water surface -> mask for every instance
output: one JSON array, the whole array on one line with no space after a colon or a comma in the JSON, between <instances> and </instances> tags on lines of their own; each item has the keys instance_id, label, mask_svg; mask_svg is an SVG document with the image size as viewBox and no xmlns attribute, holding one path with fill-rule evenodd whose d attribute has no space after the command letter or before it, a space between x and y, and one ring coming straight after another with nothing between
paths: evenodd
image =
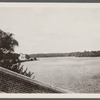
<instances>
[{"instance_id":1,"label":"water surface","mask_svg":"<svg viewBox=\"0 0 100 100\"><path fill-rule=\"evenodd\" d=\"M24 68L28 67L28 71L29 70L33 72L34 72L35 78L35 80L37 80L47 84L62 88L70 91L82 93L100 93L100 57L53 57L49 58L37 58L40 60L36 61L21 63L24 64Z\"/></svg>"}]
</instances>

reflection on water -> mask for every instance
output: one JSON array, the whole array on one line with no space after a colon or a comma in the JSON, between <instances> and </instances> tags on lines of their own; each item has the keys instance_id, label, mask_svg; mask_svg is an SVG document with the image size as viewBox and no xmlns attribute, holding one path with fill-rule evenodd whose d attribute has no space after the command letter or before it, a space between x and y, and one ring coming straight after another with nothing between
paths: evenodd
<instances>
[{"instance_id":1,"label":"reflection on water","mask_svg":"<svg viewBox=\"0 0 100 100\"><path fill-rule=\"evenodd\" d=\"M28 62L22 63L26 69L27 66L29 70L34 72L35 78L35 80L38 80L44 83L58 87L75 92L80 92L91 93L89 92L98 93L96 92L100 93L100 57L82 57L84 58L78 57L55 57L51 58L39 58L39 60L37 61Z\"/></svg>"}]
</instances>

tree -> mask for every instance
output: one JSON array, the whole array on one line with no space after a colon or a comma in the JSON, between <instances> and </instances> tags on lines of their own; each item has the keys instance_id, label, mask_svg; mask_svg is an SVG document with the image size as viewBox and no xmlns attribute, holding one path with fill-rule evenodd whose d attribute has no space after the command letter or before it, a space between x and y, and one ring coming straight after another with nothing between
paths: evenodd
<instances>
[{"instance_id":1,"label":"tree","mask_svg":"<svg viewBox=\"0 0 100 100\"><path fill-rule=\"evenodd\" d=\"M18 41L13 38L13 34L12 33L8 33L1 30L0 31L0 53L1 57L2 55L7 53L10 52L14 52L14 47L17 46L18 46Z\"/></svg>"},{"instance_id":2,"label":"tree","mask_svg":"<svg viewBox=\"0 0 100 100\"><path fill-rule=\"evenodd\" d=\"M30 77L31 77L33 73L29 72L27 72L27 68L24 72L23 67L23 65L22 67L20 62L18 62L18 60L19 54L14 53L14 47L17 46L18 46L18 41L13 38L13 34L12 33L8 33L1 30L0 31L0 68L1 66L5 68L13 71L24 75Z\"/></svg>"}]
</instances>

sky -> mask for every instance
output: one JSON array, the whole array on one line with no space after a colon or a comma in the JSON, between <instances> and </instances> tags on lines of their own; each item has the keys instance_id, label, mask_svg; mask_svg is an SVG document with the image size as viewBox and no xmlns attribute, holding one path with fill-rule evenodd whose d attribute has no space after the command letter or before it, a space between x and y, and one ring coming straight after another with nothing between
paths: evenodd
<instances>
[{"instance_id":1,"label":"sky","mask_svg":"<svg viewBox=\"0 0 100 100\"><path fill-rule=\"evenodd\" d=\"M15 48L15 52L20 53L32 54L33 53L60 53L81 51L88 50L86 51L100 50L100 7L97 6L93 7L91 6L89 7L84 4L83 6L69 6L65 4L58 5L56 4L51 5L45 4L46 5L41 4L37 5L33 4L35 5L27 6L27 5L22 7L20 6L15 6L17 7L11 6L7 6L1 7L1 4L0 7L0 29L6 32L10 32L14 34L14 38L19 42L19 46Z\"/></svg>"}]
</instances>

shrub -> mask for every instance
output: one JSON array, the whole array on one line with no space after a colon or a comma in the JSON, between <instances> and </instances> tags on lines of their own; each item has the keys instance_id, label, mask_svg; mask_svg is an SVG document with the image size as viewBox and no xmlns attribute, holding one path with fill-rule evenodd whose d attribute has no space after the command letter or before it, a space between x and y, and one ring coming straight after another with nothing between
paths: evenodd
<instances>
[{"instance_id":1,"label":"shrub","mask_svg":"<svg viewBox=\"0 0 100 100\"><path fill-rule=\"evenodd\" d=\"M32 75L35 73L28 71L27 72L28 68L27 67L24 71L23 65L20 65L22 64L18 62L15 64L13 64L13 60L9 59L3 59L2 61L1 59L0 66L13 71L19 73L28 77L30 77L34 78L36 77Z\"/></svg>"}]
</instances>

